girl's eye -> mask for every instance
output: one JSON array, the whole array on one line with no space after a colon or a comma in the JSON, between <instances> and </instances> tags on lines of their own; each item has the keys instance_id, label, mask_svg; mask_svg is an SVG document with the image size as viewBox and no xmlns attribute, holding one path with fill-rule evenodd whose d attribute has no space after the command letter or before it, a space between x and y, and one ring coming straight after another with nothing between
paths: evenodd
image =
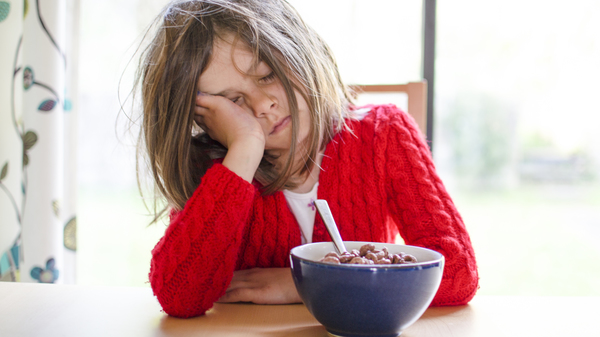
<instances>
[{"instance_id":1,"label":"girl's eye","mask_svg":"<svg viewBox=\"0 0 600 337\"><path fill-rule=\"evenodd\" d=\"M266 84L271 83L275 78L275 74L276 73L272 72L266 76L259 79L259 83Z\"/></svg>"},{"instance_id":2,"label":"girl's eye","mask_svg":"<svg viewBox=\"0 0 600 337\"><path fill-rule=\"evenodd\" d=\"M242 97L240 96L230 99L233 103L240 105L242 101Z\"/></svg>"}]
</instances>

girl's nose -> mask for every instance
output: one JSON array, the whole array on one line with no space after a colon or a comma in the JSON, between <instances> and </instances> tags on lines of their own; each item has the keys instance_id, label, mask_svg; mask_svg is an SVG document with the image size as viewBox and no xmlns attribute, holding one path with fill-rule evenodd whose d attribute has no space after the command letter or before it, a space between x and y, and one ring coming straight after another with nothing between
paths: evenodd
<instances>
[{"instance_id":1,"label":"girl's nose","mask_svg":"<svg viewBox=\"0 0 600 337\"><path fill-rule=\"evenodd\" d=\"M278 103L275 97L265 92L259 92L257 95L257 99L254 104L253 111L255 117L259 117L269 113L277 108Z\"/></svg>"}]
</instances>

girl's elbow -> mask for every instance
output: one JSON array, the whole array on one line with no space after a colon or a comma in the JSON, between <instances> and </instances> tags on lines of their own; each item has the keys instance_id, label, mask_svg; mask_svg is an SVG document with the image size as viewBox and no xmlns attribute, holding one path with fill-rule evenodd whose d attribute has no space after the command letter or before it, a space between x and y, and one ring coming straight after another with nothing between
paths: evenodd
<instances>
[{"instance_id":1,"label":"girl's elbow","mask_svg":"<svg viewBox=\"0 0 600 337\"><path fill-rule=\"evenodd\" d=\"M447 306L464 305L470 302L479 288L479 279L476 271L468 276L471 276L469 277L462 278L458 280L452 280L455 282L446 282L440 286L438 292L432 301L431 306Z\"/></svg>"},{"instance_id":2,"label":"girl's elbow","mask_svg":"<svg viewBox=\"0 0 600 337\"><path fill-rule=\"evenodd\" d=\"M205 314L207 310L198 310L195 308L187 308L173 307L163 306L163 311L170 316L178 318L190 318L200 316Z\"/></svg>"},{"instance_id":3,"label":"girl's elbow","mask_svg":"<svg viewBox=\"0 0 600 337\"><path fill-rule=\"evenodd\" d=\"M190 300L190 298L181 298L165 296L165 294L156 294L157 299L162 308L163 312L164 312L170 316L180 318L189 318L204 315L211 307L205 308L199 303Z\"/></svg>"}]
</instances>

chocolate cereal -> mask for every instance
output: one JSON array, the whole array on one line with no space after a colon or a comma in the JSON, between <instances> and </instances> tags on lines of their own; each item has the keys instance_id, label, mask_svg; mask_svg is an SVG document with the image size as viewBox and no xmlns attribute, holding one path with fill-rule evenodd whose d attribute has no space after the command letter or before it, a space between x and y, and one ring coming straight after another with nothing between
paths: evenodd
<instances>
[{"instance_id":1,"label":"chocolate cereal","mask_svg":"<svg viewBox=\"0 0 600 337\"><path fill-rule=\"evenodd\" d=\"M390 254L386 246L380 250L376 250L374 245L370 244L362 245L359 250L354 249L350 252L346 252L341 255L335 252L331 252L325 255L326 256L319 261L336 264L351 264L380 265L416 263L417 259L413 256L402 252L398 254Z\"/></svg>"}]
</instances>

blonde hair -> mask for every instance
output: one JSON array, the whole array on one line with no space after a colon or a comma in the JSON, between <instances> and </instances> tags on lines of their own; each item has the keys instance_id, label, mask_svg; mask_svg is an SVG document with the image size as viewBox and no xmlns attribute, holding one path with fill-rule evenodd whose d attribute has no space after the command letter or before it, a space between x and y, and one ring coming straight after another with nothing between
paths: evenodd
<instances>
[{"instance_id":1,"label":"blonde hair","mask_svg":"<svg viewBox=\"0 0 600 337\"><path fill-rule=\"evenodd\" d=\"M197 81L209 62L215 39L227 33L231 33L250 48L257 59L266 63L280 80L288 99L293 128L290 154L294 153L298 134L298 104L294 91L301 94L310 109L311 126L306 142L304 165L300 168L293 168L293 155L288 158L284 166L276 170L266 153L254 177L264 185L263 194L269 194L281 189L296 186L290 179L295 174L303 175L311 171L318 153L344 125L351 99L350 92L341 80L337 65L330 48L313 30L304 23L293 7L283 0L192 0L171 2L154 22L155 35L147 48L143 51L136 78L136 88L140 85L143 120L138 145L139 154L145 153L157 192L176 210L181 210L196 188L214 158L224 157L228 150L202 132L198 133L194 125L194 112ZM155 222L166 209L157 212L155 203Z\"/></svg>"}]
</instances>

